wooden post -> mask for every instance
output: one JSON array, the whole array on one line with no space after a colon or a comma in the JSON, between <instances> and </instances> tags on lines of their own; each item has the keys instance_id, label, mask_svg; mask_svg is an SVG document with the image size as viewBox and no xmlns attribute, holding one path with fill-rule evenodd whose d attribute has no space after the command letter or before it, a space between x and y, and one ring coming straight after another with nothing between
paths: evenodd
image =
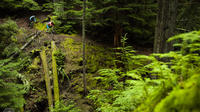
<instances>
[{"instance_id":1,"label":"wooden post","mask_svg":"<svg viewBox=\"0 0 200 112\"><path fill-rule=\"evenodd\" d=\"M52 54L52 65L53 75L53 79L54 93L55 104L59 102L59 92L58 77L57 68L56 59L54 55L55 55L56 51L56 46L54 41L51 42Z\"/></svg>"},{"instance_id":2,"label":"wooden post","mask_svg":"<svg viewBox=\"0 0 200 112\"><path fill-rule=\"evenodd\" d=\"M45 81L47 94L49 107L52 107L53 109L53 104L52 95L50 83L49 72L48 68L46 55L45 50L44 48L41 53L40 51L40 54L42 62L44 73L45 77Z\"/></svg>"}]
</instances>

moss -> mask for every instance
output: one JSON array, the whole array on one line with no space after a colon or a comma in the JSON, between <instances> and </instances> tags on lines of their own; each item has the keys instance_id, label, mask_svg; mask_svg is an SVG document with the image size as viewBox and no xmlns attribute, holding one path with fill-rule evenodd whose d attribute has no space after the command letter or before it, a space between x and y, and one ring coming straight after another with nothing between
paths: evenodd
<instances>
[{"instance_id":1,"label":"moss","mask_svg":"<svg viewBox=\"0 0 200 112\"><path fill-rule=\"evenodd\" d=\"M194 75L184 83L179 86L179 87L174 89L170 94L157 105L154 111L155 112L195 112L200 111L200 90L199 92L200 86L200 76L198 75Z\"/></svg>"},{"instance_id":2,"label":"moss","mask_svg":"<svg viewBox=\"0 0 200 112\"><path fill-rule=\"evenodd\" d=\"M153 112L154 109L161 100L165 98L170 91L171 91L172 85L165 85L163 82L158 89L149 96L148 97L145 101L145 102L140 105L136 110L133 111L135 112Z\"/></svg>"},{"instance_id":3,"label":"moss","mask_svg":"<svg viewBox=\"0 0 200 112\"><path fill-rule=\"evenodd\" d=\"M78 35L76 34L61 34L65 36L75 37Z\"/></svg>"},{"instance_id":4,"label":"moss","mask_svg":"<svg viewBox=\"0 0 200 112\"><path fill-rule=\"evenodd\" d=\"M54 41L51 42L52 54L52 65L53 79L54 94L54 96L55 104L59 102L59 90L58 77L58 73L57 70L58 72L57 67L57 60L56 60L58 56L57 57L55 56L56 52L57 49Z\"/></svg>"},{"instance_id":5,"label":"moss","mask_svg":"<svg viewBox=\"0 0 200 112\"><path fill-rule=\"evenodd\" d=\"M47 94L49 107L52 107L53 105L52 95L50 83L50 80L48 66L46 53L44 48L40 54L42 62L44 74L45 76L45 82Z\"/></svg>"},{"instance_id":6,"label":"moss","mask_svg":"<svg viewBox=\"0 0 200 112\"><path fill-rule=\"evenodd\" d=\"M83 87L80 86L77 88L77 92L80 93L84 91Z\"/></svg>"},{"instance_id":7,"label":"moss","mask_svg":"<svg viewBox=\"0 0 200 112\"><path fill-rule=\"evenodd\" d=\"M90 45L88 46L87 47L87 53L90 55L87 55L87 64L88 72L94 73L100 69L107 68L111 67L115 65L114 58L113 59L114 55L113 56L112 52L110 49L106 49L100 46L96 46Z\"/></svg>"},{"instance_id":8,"label":"moss","mask_svg":"<svg viewBox=\"0 0 200 112\"><path fill-rule=\"evenodd\" d=\"M36 29L42 31L46 31L47 30L46 25L45 23L41 23L39 22L34 25Z\"/></svg>"},{"instance_id":9,"label":"moss","mask_svg":"<svg viewBox=\"0 0 200 112\"><path fill-rule=\"evenodd\" d=\"M29 67L28 65L28 70L29 74L31 72L37 72L38 69L40 69L40 64L39 66L40 60L40 59L41 58L38 57L34 58L32 63Z\"/></svg>"}]
</instances>

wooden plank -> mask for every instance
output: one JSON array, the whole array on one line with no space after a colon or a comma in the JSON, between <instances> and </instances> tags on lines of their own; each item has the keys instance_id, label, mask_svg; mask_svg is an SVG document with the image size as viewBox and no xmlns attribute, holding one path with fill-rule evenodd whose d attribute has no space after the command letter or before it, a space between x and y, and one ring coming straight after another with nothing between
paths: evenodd
<instances>
[{"instance_id":1,"label":"wooden plank","mask_svg":"<svg viewBox=\"0 0 200 112\"><path fill-rule=\"evenodd\" d=\"M47 62L46 53L45 54L45 49L43 49L40 53L41 58L44 72L45 77L45 81L47 94L48 101L49 107L52 107L53 109L53 102L51 88L49 73Z\"/></svg>"},{"instance_id":2,"label":"wooden plank","mask_svg":"<svg viewBox=\"0 0 200 112\"><path fill-rule=\"evenodd\" d=\"M54 92L54 94L55 104L59 102L59 92L58 77L57 66L56 61L56 57L54 56L56 52L56 46L54 41L51 42L52 54L52 63L53 77Z\"/></svg>"}]
</instances>

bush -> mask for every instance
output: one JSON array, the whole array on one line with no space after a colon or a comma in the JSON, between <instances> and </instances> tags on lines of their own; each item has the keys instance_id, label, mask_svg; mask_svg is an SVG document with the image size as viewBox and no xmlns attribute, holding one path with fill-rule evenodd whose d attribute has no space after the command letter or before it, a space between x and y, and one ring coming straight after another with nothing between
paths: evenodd
<instances>
[{"instance_id":1,"label":"bush","mask_svg":"<svg viewBox=\"0 0 200 112\"><path fill-rule=\"evenodd\" d=\"M160 54L153 54L149 56L133 55L131 57L132 61L128 61L135 64L136 64L132 70L128 69L129 71L125 72L118 70L118 72L114 69L115 70L106 69L100 70L100 74L97 80L100 85L96 90L91 90L88 97L93 100L97 111L102 112L166 112L195 112L200 111L200 105L198 101L200 96L199 89L199 76L200 72L199 68L200 66L199 59L200 61L199 53L200 47L199 41L200 31L195 31L193 32L187 33L175 36L170 38L169 41L176 40L174 46L179 47L179 51L172 51L168 53ZM123 53L118 55L126 56L127 52L121 52Z\"/></svg>"},{"instance_id":2,"label":"bush","mask_svg":"<svg viewBox=\"0 0 200 112\"><path fill-rule=\"evenodd\" d=\"M10 44L15 42L16 41L16 37L15 37L18 32L18 28L19 29L16 23L16 22L13 21L9 19L10 20L8 20L4 23L0 25L0 51L4 51L4 50L6 47L7 46ZM0 58L2 55L2 53L0 53Z\"/></svg>"},{"instance_id":3,"label":"bush","mask_svg":"<svg viewBox=\"0 0 200 112\"><path fill-rule=\"evenodd\" d=\"M30 10L40 10L40 5L39 7L38 3L33 0L1 0L1 4L0 8L4 9L6 11L14 11L22 9L27 10L27 9Z\"/></svg>"},{"instance_id":4,"label":"bush","mask_svg":"<svg viewBox=\"0 0 200 112\"><path fill-rule=\"evenodd\" d=\"M69 103L67 103L62 100L63 101L61 101L55 105L55 108L51 109L50 108L51 112L80 112L80 108L79 110L76 106L75 108L74 102L70 101L72 102L66 101Z\"/></svg>"},{"instance_id":5,"label":"bush","mask_svg":"<svg viewBox=\"0 0 200 112\"><path fill-rule=\"evenodd\" d=\"M22 77L22 75L18 73L18 65L19 67L21 63L15 62L10 62L10 60L8 59L6 60L0 60L0 94L0 110L6 108L13 108L17 110L19 110L24 107L23 106L25 102L24 97L23 99L23 95L25 92L25 86L23 84L19 84L18 82Z\"/></svg>"}]
</instances>

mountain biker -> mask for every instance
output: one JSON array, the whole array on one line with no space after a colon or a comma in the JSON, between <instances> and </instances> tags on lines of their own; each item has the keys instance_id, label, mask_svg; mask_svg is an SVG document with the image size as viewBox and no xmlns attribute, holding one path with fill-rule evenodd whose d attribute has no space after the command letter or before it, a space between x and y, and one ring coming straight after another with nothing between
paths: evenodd
<instances>
[{"instance_id":1,"label":"mountain biker","mask_svg":"<svg viewBox=\"0 0 200 112\"><path fill-rule=\"evenodd\" d=\"M36 24L36 19L35 15L32 15L29 19L29 27L33 28L34 24L35 22Z\"/></svg>"},{"instance_id":2,"label":"mountain biker","mask_svg":"<svg viewBox=\"0 0 200 112\"><path fill-rule=\"evenodd\" d=\"M51 21L46 24L47 30L47 32L50 32L50 30L54 25L55 24Z\"/></svg>"}]
</instances>

